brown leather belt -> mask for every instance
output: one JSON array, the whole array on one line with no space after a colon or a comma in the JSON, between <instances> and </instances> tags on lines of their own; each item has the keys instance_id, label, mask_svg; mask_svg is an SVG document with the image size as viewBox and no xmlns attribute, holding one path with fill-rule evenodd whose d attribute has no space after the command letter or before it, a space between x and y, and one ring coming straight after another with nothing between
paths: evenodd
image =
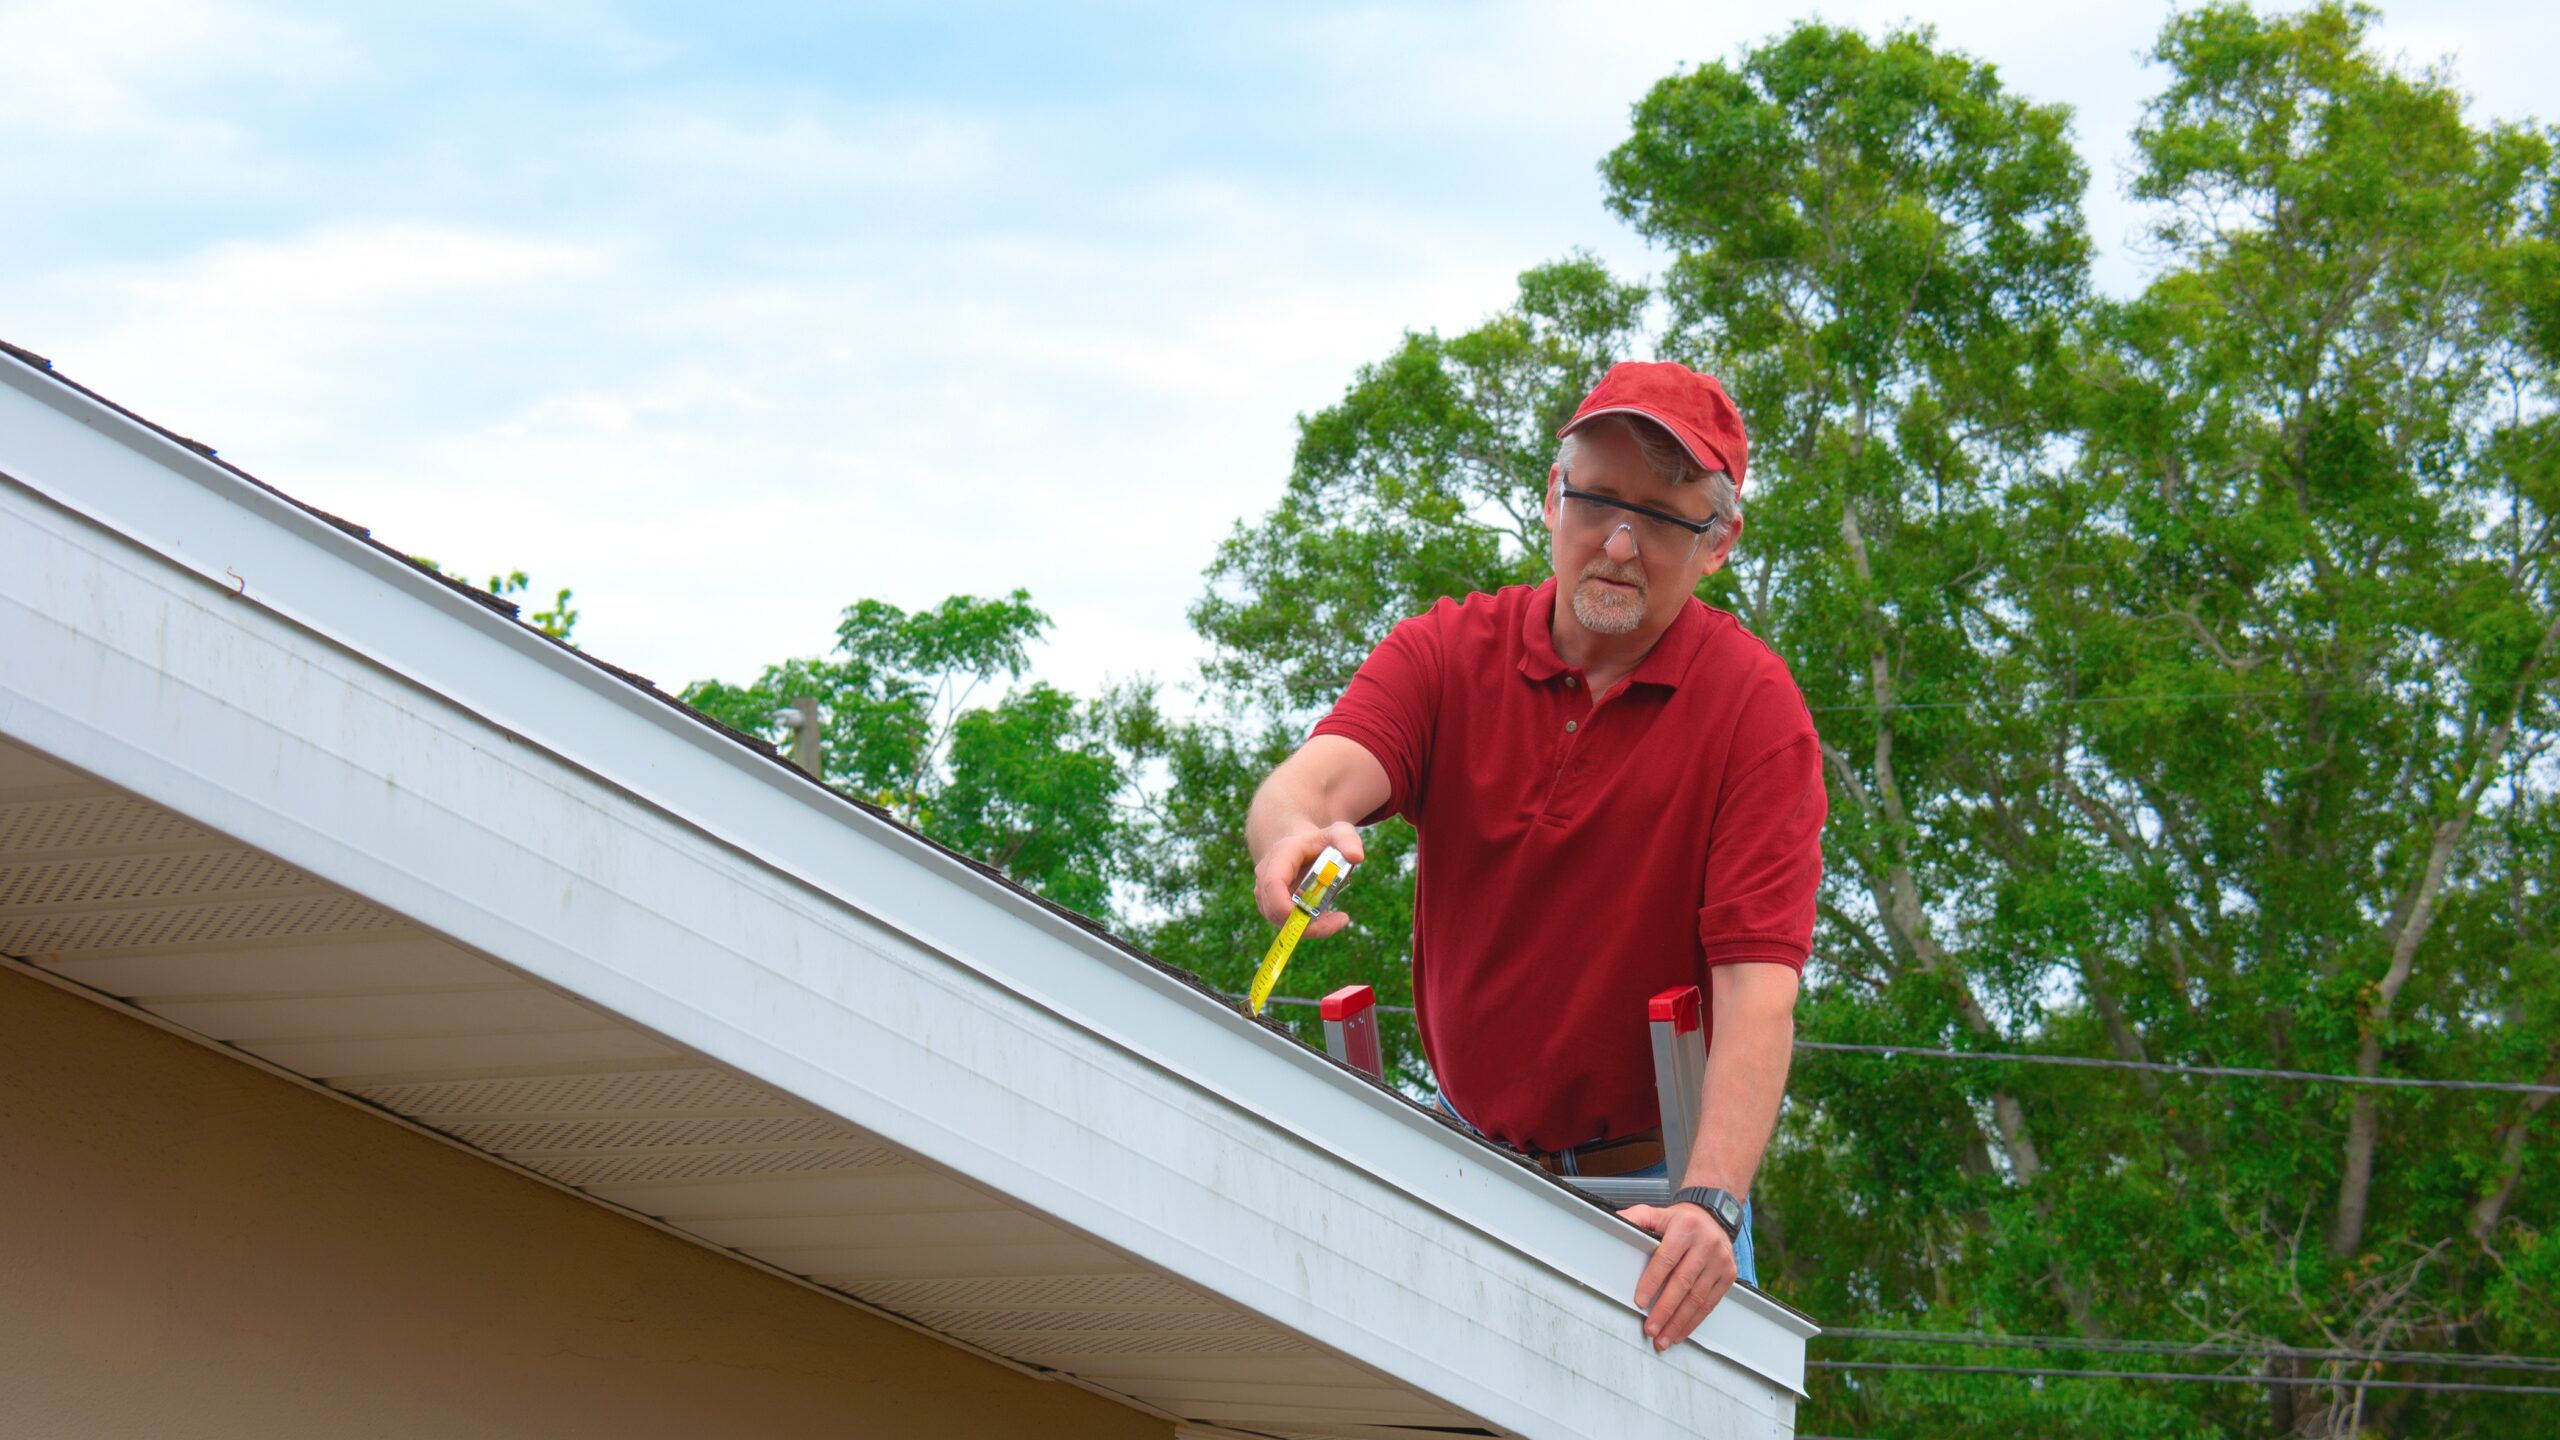
<instances>
[{"instance_id":1,"label":"brown leather belt","mask_svg":"<svg viewBox=\"0 0 2560 1440\"><path fill-rule=\"evenodd\" d=\"M1624 1175L1663 1163L1666 1154L1659 1126L1641 1133L1594 1142L1566 1152L1528 1151L1529 1158L1551 1174L1605 1177ZM1569 1154L1574 1164L1570 1172L1563 1163Z\"/></svg>"}]
</instances>

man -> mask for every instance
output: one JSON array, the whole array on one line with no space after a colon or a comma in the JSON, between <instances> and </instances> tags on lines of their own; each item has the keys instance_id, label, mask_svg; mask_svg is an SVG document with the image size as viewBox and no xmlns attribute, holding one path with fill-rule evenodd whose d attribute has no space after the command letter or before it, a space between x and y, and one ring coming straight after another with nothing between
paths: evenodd
<instances>
[{"instance_id":1,"label":"man","mask_svg":"<svg viewBox=\"0 0 2560 1440\"><path fill-rule=\"evenodd\" d=\"M1811 937L1825 803L1814 727L1786 666L1733 618L1696 600L1696 584L1723 566L1741 532L1747 441L1739 414L1716 381L1671 363L1615 366L1563 428L1543 507L1555 579L1436 605L1393 628L1307 742L1259 787L1245 827L1261 909L1275 925L1287 917L1291 884L1327 843L1359 860L1358 825L1401 813L1421 834L1412 959L1420 1031L1447 1109L1480 1132L1526 1151L1559 1175L1658 1174L1678 1164L1682 1200L1619 1212L1661 1240L1634 1296L1657 1351L1686 1338L1749 1265L1747 1193L1774 1125L1790 1058L1795 997ZM1644 1011L1649 996L1686 983L1705 988L1709 1047L1699 1135L1689 1156L1663 1157ZM1309 927L1319 937L1348 923L1338 912Z\"/></svg>"}]
</instances>

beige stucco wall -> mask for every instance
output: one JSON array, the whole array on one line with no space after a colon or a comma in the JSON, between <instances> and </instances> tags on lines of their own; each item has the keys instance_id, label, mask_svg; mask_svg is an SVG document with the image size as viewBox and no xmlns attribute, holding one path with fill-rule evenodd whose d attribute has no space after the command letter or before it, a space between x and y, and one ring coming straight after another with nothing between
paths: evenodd
<instances>
[{"instance_id":1,"label":"beige stucco wall","mask_svg":"<svg viewBox=\"0 0 2560 1440\"><path fill-rule=\"evenodd\" d=\"M62 1437L945 1436L1167 1437L1169 1425L1087 1392L1017 1374L645 1226L14 972L0 971L0 1434Z\"/></svg>"}]
</instances>

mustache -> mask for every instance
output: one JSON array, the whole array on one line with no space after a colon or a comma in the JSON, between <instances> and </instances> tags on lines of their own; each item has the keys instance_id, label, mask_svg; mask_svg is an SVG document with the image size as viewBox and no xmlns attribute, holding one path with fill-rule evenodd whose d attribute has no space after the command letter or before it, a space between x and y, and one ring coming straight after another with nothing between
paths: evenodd
<instances>
[{"instance_id":1,"label":"mustache","mask_svg":"<svg viewBox=\"0 0 2560 1440\"><path fill-rule=\"evenodd\" d=\"M1622 566L1611 562L1604 556L1595 558L1581 571L1580 580L1603 579L1634 585L1640 592L1647 589L1645 574L1641 566L1632 563Z\"/></svg>"}]
</instances>

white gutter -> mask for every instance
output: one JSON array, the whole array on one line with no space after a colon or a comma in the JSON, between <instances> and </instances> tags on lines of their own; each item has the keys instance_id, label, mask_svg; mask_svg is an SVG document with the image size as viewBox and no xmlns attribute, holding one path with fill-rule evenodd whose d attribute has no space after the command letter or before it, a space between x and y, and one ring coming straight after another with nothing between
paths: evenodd
<instances>
[{"instance_id":1,"label":"white gutter","mask_svg":"<svg viewBox=\"0 0 2560 1440\"><path fill-rule=\"evenodd\" d=\"M1656 1358L1640 1337L1629 1297L1651 1241L1059 916L438 583L39 371L0 357L0 637L0 728L945 1164L1007 1189L1071 1225L1504 1427L1531 1434L1624 1434L1707 1421L1701 1399L1729 1400L1735 1367L1799 1394L1807 1322L1753 1292L1735 1291L1692 1344ZM882 978L1040 1032L1043 1015L1107 1045L1076 1074L1158 1092L1137 1108L1198 1142L1201 1169L1135 1184L1109 1173L1157 1144L1143 1128L1099 1149L1057 1153L1023 1117L998 1113L1073 1077L1053 1074L976 1113L951 1113L829 1048L842 1041L806 1018L876 1032L880 997L845 989L844 944L896 961ZM686 901L664 874L616 896L632 855L587 855L580 875L551 847L487 863L521 835L616 842L684 857L677 870L741 907L659 935ZM548 870L595 912L699 952L690 972L557 922L568 892L527 893L521 876ZM1530 1308L1481 1314L1484 1282L1499 1277ZM1267 1187L1203 1184L1223 1166L1253 1170ZM822 954L746 942L763 925ZM1388 1287L1422 1307L1362 1308ZM1355 1221L1370 1244L1312 1231ZM1019 1056L972 1056L995 1076ZM1299 1195L1288 1173L1325 1182Z\"/></svg>"}]
</instances>

